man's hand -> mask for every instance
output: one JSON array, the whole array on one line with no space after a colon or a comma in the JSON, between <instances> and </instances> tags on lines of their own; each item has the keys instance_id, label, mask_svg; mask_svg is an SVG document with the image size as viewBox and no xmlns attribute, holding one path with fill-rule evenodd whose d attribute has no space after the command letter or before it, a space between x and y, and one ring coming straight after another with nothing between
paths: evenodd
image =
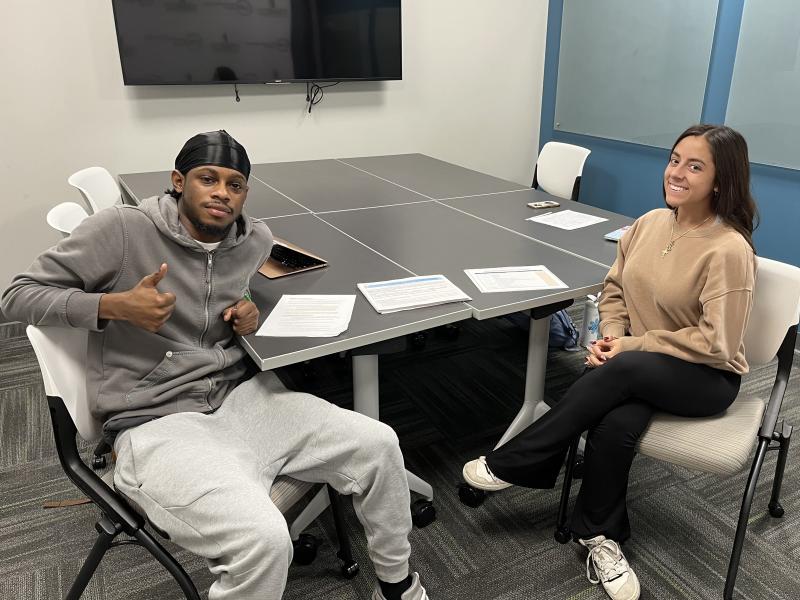
<instances>
[{"instance_id":1,"label":"man's hand","mask_svg":"<svg viewBox=\"0 0 800 600\"><path fill-rule=\"evenodd\" d=\"M594 341L590 344L589 349L590 353L586 358L586 367L595 368L603 365L608 359L612 358L621 352L620 343L618 339L613 337L605 337L599 340Z\"/></svg>"},{"instance_id":2,"label":"man's hand","mask_svg":"<svg viewBox=\"0 0 800 600\"><path fill-rule=\"evenodd\" d=\"M100 299L99 318L104 319L125 320L138 327L151 332L157 332L171 316L175 308L176 298L174 294L169 292L161 293L157 290L157 286L167 273L167 264L163 262L158 271L142 278L135 287L125 292L104 294Z\"/></svg>"},{"instance_id":3,"label":"man's hand","mask_svg":"<svg viewBox=\"0 0 800 600\"><path fill-rule=\"evenodd\" d=\"M223 320L227 322L232 322L233 331L237 334L242 336L247 335L256 331L258 325L259 313L258 309L252 301L246 299L242 299L232 306L226 308L223 312Z\"/></svg>"}]
</instances>

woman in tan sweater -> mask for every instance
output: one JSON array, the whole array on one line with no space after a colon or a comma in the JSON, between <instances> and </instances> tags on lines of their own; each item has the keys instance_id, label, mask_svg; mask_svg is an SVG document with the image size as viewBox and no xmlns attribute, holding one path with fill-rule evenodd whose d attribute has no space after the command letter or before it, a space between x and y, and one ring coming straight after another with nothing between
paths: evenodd
<instances>
[{"instance_id":1,"label":"woman in tan sweater","mask_svg":"<svg viewBox=\"0 0 800 600\"><path fill-rule=\"evenodd\" d=\"M755 260L751 236L758 213L750 193L747 145L740 134L725 126L696 125L682 133L671 150L662 185L667 208L653 210L639 218L619 242L617 258L605 280L600 305L602 339L592 344L586 360L587 369L552 410L500 448L465 465L464 477L473 487L495 491L513 484L536 488L553 488L569 443L582 432L588 430L585 458L585 473L570 525L574 539L589 549L596 576L589 581L602 583L609 596L616 600L638 599L641 586L618 546L630 536L625 495L636 442L656 410L688 417L704 417L724 411L736 398L742 374L748 371L742 340L750 312L755 272Z\"/></svg>"}]
</instances>

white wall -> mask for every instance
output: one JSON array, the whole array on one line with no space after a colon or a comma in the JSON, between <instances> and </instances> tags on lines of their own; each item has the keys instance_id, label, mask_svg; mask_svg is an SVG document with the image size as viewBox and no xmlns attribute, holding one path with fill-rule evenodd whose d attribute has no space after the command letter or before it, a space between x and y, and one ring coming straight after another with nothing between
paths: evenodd
<instances>
[{"instance_id":1,"label":"white wall","mask_svg":"<svg viewBox=\"0 0 800 600\"><path fill-rule=\"evenodd\" d=\"M412 152L420 152L517 182L529 185L537 150L544 58L547 0L403 0L404 80L396 82L344 83L330 90L309 116L305 111L305 85L240 86L241 103L234 103L232 86L123 87L111 3L106 0L4 0L4 32L0 39L0 110L3 125L0 146L0 175L3 181L0 226L0 290L40 252L60 239L45 223L46 211L64 200L80 201L77 191L65 184L69 174L87 165L104 165L112 174L170 169L181 144L196 132L224 128L246 146L252 162L258 162Z\"/></svg>"}]
</instances>

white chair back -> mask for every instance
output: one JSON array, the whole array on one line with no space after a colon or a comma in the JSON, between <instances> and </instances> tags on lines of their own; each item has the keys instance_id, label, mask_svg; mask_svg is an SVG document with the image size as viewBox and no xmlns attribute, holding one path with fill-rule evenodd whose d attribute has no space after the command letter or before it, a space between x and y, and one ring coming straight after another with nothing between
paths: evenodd
<instances>
[{"instance_id":1,"label":"white chair back","mask_svg":"<svg viewBox=\"0 0 800 600\"><path fill-rule=\"evenodd\" d=\"M86 210L80 205L74 202L64 202L57 205L48 211L46 218L48 225L66 237L88 216Z\"/></svg>"},{"instance_id":2,"label":"white chair back","mask_svg":"<svg viewBox=\"0 0 800 600\"><path fill-rule=\"evenodd\" d=\"M67 180L70 185L78 189L93 213L121 202L121 194L118 186L109 172L105 168L95 166L81 170L71 175Z\"/></svg>"},{"instance_id":3,"label":"white chair back","mask_svg":"<svg viewBox=\"0 0 800 600\"><path fill-rule=\"evenodd\" d=\"M788 329L800 320L800 271L799 267L762 257L756 257L757 266L753 302L750 318L744 336L745 353L749 366L765 365L775 357Z\"/></svg>"},{"instance_id":4,"label":"white chair back","mask_svg":"<svg viewBox=\"0 0 800 600\"><path fill-rule=\"evenodd\" d=\"M551 141L544 145L537 160L536 169L536 177L539 188L548 193L567 200L571 199L576 178L582 175L584 163L591 152L589 149L574 145Z\"/></svg>"},{"instance_id":5,"label":"white chair back","mask_svg":"<svg viewBox=\"0 0 800 600\"><path fill-rule=\"evenodd\" d=\"M86 386L86 373L88 338L88 331L83 329L55 326L38 326L29 325L25 331L32 345L41 370L46 394L62 398L76 426L78 433L84 440L92 442L99 440L102 433L102 424L90 414Z\"/></svg>"}]
</instances>

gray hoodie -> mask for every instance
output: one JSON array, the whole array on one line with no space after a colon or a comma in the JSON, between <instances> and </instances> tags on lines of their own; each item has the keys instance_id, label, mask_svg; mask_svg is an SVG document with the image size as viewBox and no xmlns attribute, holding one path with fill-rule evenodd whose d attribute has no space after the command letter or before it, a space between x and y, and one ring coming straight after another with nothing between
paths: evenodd
<instances>
[{"instance_id":1,"label":"gray hoodie","mask_svg":"<svg viewBox=\"0 0 800 600\"><path fill-rule=\"evenodd\" d=\"M16 276L2 298L2 310L9 319L40 325L79 327L89 329L87 387L93 415L104 423L104 433L110 440L121 430L175 412L208 412L216 409L245 373L244 352L235 342L231 324L222 320L223 310L243 298L253 275L269 255L273 238L266 224L242 215L216 250L208 252L192 239L179 220L176 200L167 195L147 199L139 206L116 206L99 212L84 220L69 236L37 258L27 272ZM123 321L98 320L99 299L103 293L128 291L145 276L153 273L166 261L169 271L156 288L161 292L172 292L177 296L173 314L157 333L151 333Z\"/></svg>"}]
</instances>

